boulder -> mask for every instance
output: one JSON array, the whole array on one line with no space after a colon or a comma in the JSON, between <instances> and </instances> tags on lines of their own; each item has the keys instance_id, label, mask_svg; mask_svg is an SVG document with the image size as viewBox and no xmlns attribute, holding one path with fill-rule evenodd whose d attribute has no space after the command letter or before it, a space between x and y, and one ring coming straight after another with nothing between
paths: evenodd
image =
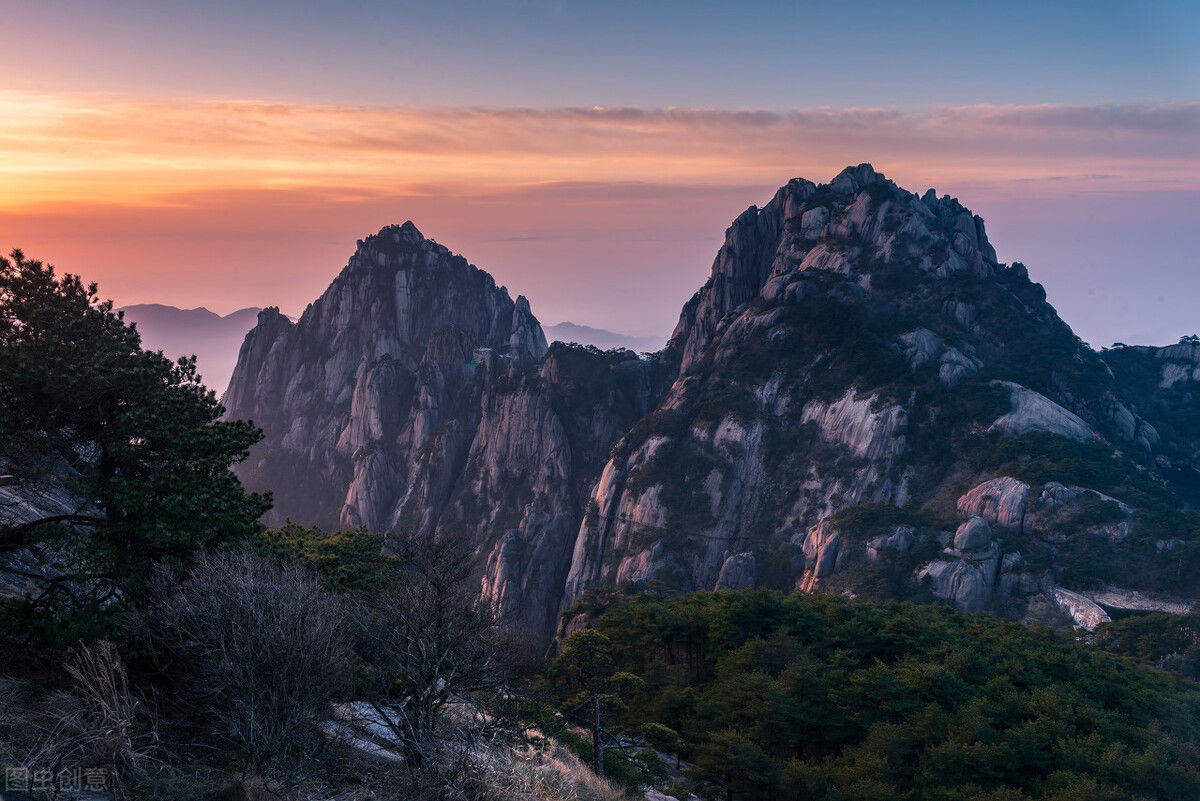
<instances>
[{"instance_id":1,"label":"boulder","mask_svg":"<svg viewBox=\"0 0 1200 801\"><path fill-rule=\"evenodd\" d=\"M898 339L900 348L911 369L916 370L928 363L937 363L939 380L948 387L954 387L966 376L978 371L982 365L979 360L966 355L955 347L950 347L936 334L927 328L920 328L901 335Z\"/></svg>"},{"instance_id":2,"label":"boulder","mask_svg":"<svg viewBox=\"0 0 1200 801\"><path fill-rule=\"evenodd\" d=\"M715 587L718 590L724 589L735 590L749 589L755 586L757 573L756 560L753 552L745 552L732 555L726 558L722 564Z\"/></svg>"},{"instance_id":3,"label":"boulder","mask_svg":"<svg viewBox=\"0 0 1200 801\"><path fill-rule=\"evenodd\" d=\"M1048 511L1057 510L1075 501L1081 495L1081 490L1067 487L1059 482L1052 481L1045 484L1039 499L1042 509Z\"/></svg>"},{"instance_id":4,"label":"boulder","mask_svg":"<svg viewBox=\"0 0 1200 801\"><path fill-rule=\"evenodd\" d=\"M967 552L981 550L991 543L992 539L991 529L988 523L983 517L973 516L958 527L954 540L954 546L956 550Z\"/></svg>"},{"instance_id":5,"label":"boulder","mask_svg":"<svg viewBox=\"0 0 1200 801\"><path fill-rule=\"evenodd\" d=\"M914 370L929 362L938 358L945 348L944 342L933 332L925 328L921 328L904 334L898 338L904 355L910 366Z\"/></svg>"},{"instance_id":6,"label":"boulder","mask_svg":"<svg viewBox=\"0 0 1200 801\"><path fill-rule=\"evenodd\" d=\"M991 479L976 486L960 497L956 503L959 513L965 516L979 516L1002 528L1021 530L1023 524L1026 508L1026 503L1030 490L1029 485L1012 477L1005 476Z\"/></svg>"},{"instance_id":7,"label":"boulder","mask_svg":"<svg viewBox=\"0 0 1200 801\"><path fill-rule=\"evenodd\" d=\"M1010 391L1011 411L993 422L990 429L1011 436L1016 436L1035 431L1043 431L1082 441L1091 439L1094 435L1089 425L1076 415L1037 392L1014 383L1002 381L996 382Z\"/></svg>"},{"instance_id":8,"label":"boulder","mask_svg":"<svg viewBox=\"0 0 1200 801\"><path fill-rule=\"evenodd\" d=\"M953 388L965 377L976 372L981 368L982 364L979 360L966 355L954 348L948 348L941 356L939 363L939 379L945 386Z\"/></svg>"},{"instance_id":9,"label":"boulder","mask_svg":"<svg viewBox=\"0 0 1200 801\"><path fill-rule=\"evenodd\" d=\"M993 593L996 563L994 559L980 561L958 560L937 560L929 563L918 570L916 576L918 581L928 581L930 589L936 597L952 601L960 611L968 612L982 610L990 601Z\"/></svg>"},{"instance_id":10,"label":"boulder","mask_svg":"<svg viewBox=\"0 0 1200 801\"><path fill-rule=\"evenodd\" d=\"M1073 621L1076 628L1092 631L1095 627L1103 623L1111 622L1109 615L1098 605L1084 596L1056 585L1051 592L1051 596L1055 602Z\"/></svg>"}]
</instances>

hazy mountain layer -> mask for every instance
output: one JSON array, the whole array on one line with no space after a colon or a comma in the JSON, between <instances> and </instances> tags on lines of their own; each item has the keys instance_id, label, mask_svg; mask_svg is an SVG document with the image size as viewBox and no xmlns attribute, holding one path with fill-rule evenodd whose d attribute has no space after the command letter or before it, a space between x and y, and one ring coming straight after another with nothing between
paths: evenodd
<instances>
[{"instance_id":1,"label":"hazy mountain layer","mask_svg":"<svg viewBox=\"0 0 1200 801\"><path fill-rule=\"evenodd\" d=\"M563 322L555 325L546 326L544 330L548 341L559 341L565 343L575 343L597 347L604 350L617 349L627 349L637 353L658 351L662 349L666 343L667 337L644 337L632 336L568 322Z\"/></svg>"},{"instance_id":2,"label":"hazy mountain layer","mask_svg":"<svg viewBox=\"0 0 1200 801\"><path fill-rule=\"evenodd\" d=\"M139 304L120 308L129 322L135 323L147 348L160 350L173 359L188 355L196 355L199 368L207 386L222 394L227 387L237 360L239 349L247 333L256 323L259 307L247 308L222 316L203 308L185 309L163 304ZM590 345L604 350L625 349L640 353L661 350L667 337L638 337L568 322L544 327L547 341Z\"/></svg>"},{"instance_id":3,"label":"hazy mountain layer","mask_svg":"<svg viewBox=\"0 0 1200 801\"><path fill-rule=\"evenodd\" d=\"M196 355L198 368L207 386L220 394L224 392L236 364L238 350L247 333L254 325L260 308L247 308L222 316L203 308L183 309L161 304L140 304L121 308L127 321L135 324L147 349L160 350L171 359L192 355Z\"/></svg>"}]
</instances>

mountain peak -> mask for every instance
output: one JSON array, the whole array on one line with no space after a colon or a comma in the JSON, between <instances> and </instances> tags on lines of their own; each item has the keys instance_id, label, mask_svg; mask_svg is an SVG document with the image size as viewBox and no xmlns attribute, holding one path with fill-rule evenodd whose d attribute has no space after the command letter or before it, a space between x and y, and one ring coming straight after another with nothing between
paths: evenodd
<instances>
[{"instance_id":1,"label":"mountain peak","mask_svg":"<svg viewBox=\"0 0 1200 801\"><path fill-rule=\"evenodd\" d=\"M265 448L283 461L258 464L246 477L253 486L256 474L278 476L302 457L314 463L311 484L294 478L276 487L276 509L299 519L322 510L333 520L384 528L398 501L382 489L398 485L441 424L461 413L467 386L478 389L507 371L518 372L544 359L548 343L525 297L514 299L485 272L423 235L411 221L386 227L360 241L346 266L293 325L274 307L260 312L258 324L246 337L224 401L230 418L255 419L265 429ZM325 508L329 487L337 485L343 510ZM327 484L330 458L340 467L334 484ZM403 410L414 418L406 429L396 417ZM460 441L445 443L460 458ZM320 441L321 449L300 445ZM447 428L442 434L453 439L455 432Z\"/></svg>"},{"instance_id":2,"label":"mountain peak","mask_svg":"<svg viewBox=\"0 0 1200 801\"><path fill-rule=\"evenodd\" d=\"M291 326L292 322L290 318L283 314L278 306L270 306L257 310L257 323L260 325L269 325L276 324L280 325Z\"/></svg>"},{"instance_id":3,"label":"mountain peak","mask_svg":"<svg viewBox=\"0 0 1200 801\"><path fill-rule=\"evenodd\" d=\"M238 472L250 489L275 489L275 518L464 538L479 557L482 600L545 638L588 587L663 583L681 590L734 587L871 592L886 585L904 597L941 596L964 609L1007 608L1045 590L1063 573L1055 554L1098 541L1090 536L1042 541L1059 509L1085 510L1089 496L1044 439L1058 436L1066 454L1119 453L1148 471L1161 458L1200 464L1200 437L1186 406L1196 375L1194 352L1112 351L1110 368L1070 331L1020 265L1002 270L978 218L949 195L913 194L862 163L820 185L798 177L733 220L706 283L685 306L670 347L644 360L567 346L550 349L524 295L513 299L485 273L421 235L413 224L386 227L361 242L346 268L293 326L272 310L247 337L225 401L229 417L255 419L266 436ZM1004 440L1044 461L1034 473L1017 460L998 473L990 455ZM1096 535L1115 544L1130 531L1123 512ZM1159 558L1153 537L1130 538L1142 565ZM1111 482L1087 488L1116 496L1131 478L1105 466ZM1129 395L1117 376L1140 376L1144 389ZM1021 559L1048 567L1046 574L1025 573Z\"/></svg>"},{"instance_id":4,"label":"mountain peak","mask_svg":"<svg viewBox=\"0 0 1200 801\"><path fill-rule=\"evenodd\" d=\"M841 275L860 288L869 289L877 277L905 273L913 281L923 276L937 279L966 274L985 279L998 273L997 255L987 239L983 221L950 196L937 197L931 190L922 197L902 189L866 163L848 167L823 186L797 177L781 188L763 208L752 207L735 219L714 262L710 280L684 309L672 339L683 348L684 369L694 362L728 314L757 299L764 303L783 303L788 293L801 292L804 273Z\"/></svg>"},{"instance_id":5,"label":"mountain peak","mask_svg":"<svg viewBox=\"0 0 1200 801\"><path fill-rule=\"evenodd\" d=\"M425 240L424 236L417 227L411 220L407 220L399 225L392 225L386 226L379 232L381 236L391 233L403 240L414 244Z\"/></svg>"},{"instance_id":6,"label":"mountain peak","mask_svg":"<svg viewBox=\"0 0 1200 801\"><path fill-rule=\"evenodd\" d=\"M842 194L854 194L871 184L888 182L885 176L875 171L872 165L868 163L862 163L856 166L849 166L844 169L826 186L833 191Z\"/></svg>"},{"instance_id":7,"label":"mountain peak","mask_svg":"<svg viewBox=\"0 0 1200 801\"><path fill-rule=\"evenodd\" d=\"M427 250L432 249L449 252L434 241L426 238L411 220L399 224L386 225L376 233L358 241L356 255L370 252L386 254L395 254L415 250ZM380 259L380 266L385 262Z\"/></svg>"}]
</instances>

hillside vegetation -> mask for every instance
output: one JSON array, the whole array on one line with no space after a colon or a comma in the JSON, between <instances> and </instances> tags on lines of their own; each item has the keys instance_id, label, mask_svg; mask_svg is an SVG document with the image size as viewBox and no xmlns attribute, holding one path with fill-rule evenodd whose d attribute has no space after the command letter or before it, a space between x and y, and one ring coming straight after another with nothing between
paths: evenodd
<instances>
[{"instance_id":1,"label":"hillside vegetation","mask_svg":"<svg viewBox=\"0 0 1200 801\"><path fill-rule=\"evenodd\" d=\"M1200 792L1200 692L1192 682L1142 667L1044 629L1034 631L979 615L962 615L945 606L865 602L826 595L784 595L767 591L728 591L665 597L642 595L584 603L595 624L585 635L602 634L610 671L641 678L621 699L620 722L629 732L662 725L679 734L682 757L696 765L692 776L712 793L732 798L874 801L909 799L995 801L1195 798ZM550 677L565 698L575 691L568 674L560 670Z\"/></svg>"}]
</instances>

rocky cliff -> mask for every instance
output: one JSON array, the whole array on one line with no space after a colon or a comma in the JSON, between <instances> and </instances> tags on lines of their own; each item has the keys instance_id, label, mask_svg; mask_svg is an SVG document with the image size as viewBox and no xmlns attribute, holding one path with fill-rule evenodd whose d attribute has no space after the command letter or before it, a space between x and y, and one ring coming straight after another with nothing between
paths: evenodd
<instances>
[{"instance_id":1,"label":"rocky cliff","mask_svg":"<svg viewBox=\"0 0 1200 801\"><path fill-rule=\"evenodd\" d=\"M482 366L475 352L497 355L499 364L534 365L546 355L546 341L524 298L514 300L485 273L423 236L410 222L362 240L345 269L294 325L276 309L265 309L244 341L224 402L229 416L252 419L263 428L267 438L244 476L251 486L269 486L275 493L277 515L386 529L421 480L429 480L431 453L453 460L471 443L456 443L457 429L476 411L467 402L468 389L489 379L489 361Z\"/></svg>"},{"instance_id":2,"label":"rocky cliff","mask_svg":"<svg viewBox=\"0 0 1200 801\"><path fill-rule=\"evenodd\" d=\"M482 558L482 594L544 635L593 587L660 583L683 590L754 586L950 600L961 608L1093 623L1103 611L1076 590L1196 590L1166 577L1192 555L1192 522L1164 522L1194 476L1200 437L1192 394L1199 370L1195 345L1095 352L1072 333L1021 264L1001 264L980 219L952 197L908 192L862 164L821 185L793 179L762 208L748 208L729 228L706 283L684 307L670 344L653 358L557 345L547 353L540 329L522 298L514 302L485 275L405 225L364 240L342 275L294 326L269 309L247 338L226 399L230 415L253 418L267 429L267 440L247 469L247 484L276 488L278 515L389 530L454 531L470 538Z\"/></svg>"},{"instance_id":3,"label":"rocky cliff","mask_svg":"<svg viewBox=\"0 0 1200 801\"><path fill-rule=\"evenodd\" d=\"M1125 394L1153 424L1162 439L1155 450L1159 467L1170 472L1190 493L1193 500L1200 499L1200 484L1196 480L1200 466L1200 339L1193 335L1182 339L1178 344L1164 347L1134 347L1119 345L1103 351L1102 356L1120 383ZM1120 423L1128 428L1129 422L1121 418Z\"/></svg>"},{"instance_id":4,"label":"rocky cliff","mask_svg":"<svg viewBox=\"0 0 1200 801\"><path fill-rule=\"evenodd\" d=\"M664 580L686 589L749 584L804 590L873 591L885 580L890 594L918 595L921 588L970 610L991 606L1001 585L1012 591L1022 547L1036 549L1048 573L1021 580L1020 587L1033 592L1055 586L1065 572L1041 542L1027 543L1019 520L1033 487L1002 471L1053 478L1055 460L1075 479L1081 459L1104 489L1119 485L1144 500L1165 487L1146 468L1163 452L1191 455L1191 443L1173 435L1169 443L1129 399L1129 385L1063 324L1022 265L1000 264L981 221L952 197L904 192L867 165L846 169L826 186L792 180L765 207L748 209L730 227L706 285L685 306L667 353L677 352L682 370L655 414L619 442L595 489L573 553L564 609L595 584ZM1191 377L1189 353L1177 348L1156 355L1163 370L1159 391ZM1006 554L991 526L1010 535ZM1196 408L1182 401L1163 407L1177 411ZM904 575L879 575L903 563ZM1175 418L1160 409L1155 421Z\"/></svg>"},{"instance_id":5,"label":"rocky cliff","mask_svg":"<svg viewBox=\"0 0 1200 801\"><path fill-rule=\"evenodd\" d=\"M239 471L248 487L274 491L273 524L288 518L329 526L365 526L383 535L403 529L426 535L439 531L470 539L488 567L482 588L489 600L539 632L552 631L589 470L610 443L653 406L655 368L630 353L602 354L596 350L559 344L549 352L540 326L523 296L515 300L489 276L406 224L387 228L361 241L345 269L294 325L276 309L265 309L245 339L224 403L230 418L249 418L262 427L266 437Z\"/></svg>"}]
</instances>

